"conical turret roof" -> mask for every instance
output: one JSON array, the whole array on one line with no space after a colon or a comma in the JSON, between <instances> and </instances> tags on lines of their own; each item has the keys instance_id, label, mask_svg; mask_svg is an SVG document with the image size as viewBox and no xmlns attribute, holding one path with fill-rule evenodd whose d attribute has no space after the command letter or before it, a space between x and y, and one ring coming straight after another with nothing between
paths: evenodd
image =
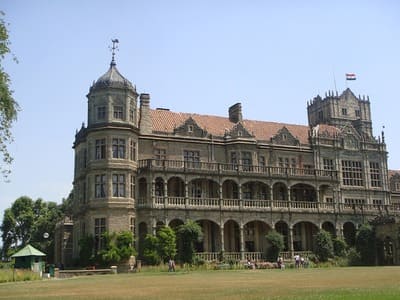
<instances>
[{"instance_id":1,"label":"conical turret roof","mask_svg":"<svg viewBox=\"0 0 400 300\"><path fill-rule=\"evenodd\" d=\"M136 91L136 87L128 80L124 77L121 74L116 67L116 65L114 61L112 61L108 70L105 74L98 78L98 80L92 85L91 90L110 88L131 89L131 90Z\"/></svg>"}]
</instances>

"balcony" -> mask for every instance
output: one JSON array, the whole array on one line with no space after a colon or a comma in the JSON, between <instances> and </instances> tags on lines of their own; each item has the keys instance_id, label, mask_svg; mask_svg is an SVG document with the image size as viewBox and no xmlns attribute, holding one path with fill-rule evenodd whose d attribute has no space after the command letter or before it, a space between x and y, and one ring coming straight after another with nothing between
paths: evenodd
<instances>
[{"instance_id":1,"label":"balcony","mask_svg":"<svg viewBox=\"0 0 400 300\"><path fill-rule=\"evenodd\" d=\"M137 199L137 208L168 209L210 210L233 211L240 211L247 212L256 211L285 212L299 212L316 213L320 212L333 213L370 214L388 213L394 215L400 215L400 204L381 205L371 204L357 204L314 202L307 202L280 200L227 199L211 198L160 197L154 197L149 199L141 198Z\"/></svg>"},{"instance_id":2,"label":"balcony","mask_svg":"<svg viewBox=\"0 0 400 300\"><path fill-rule=\"evenodd\" d=\"M293 178L297 177L301 178L308 177L317 177L332 180L337 180L338 176L337 171L312 169L289 168L281 167L246 165L202 162L189 162L178 160L162 160L149 159L145 160L140 160L138 164L138 168L140 172L151 170L151 171L168 172L200 173L204 173L210 175L216 174L233 175L240 173L240 175L262 176L273 177L289 177Z\"/></svg>"}]
</instances>

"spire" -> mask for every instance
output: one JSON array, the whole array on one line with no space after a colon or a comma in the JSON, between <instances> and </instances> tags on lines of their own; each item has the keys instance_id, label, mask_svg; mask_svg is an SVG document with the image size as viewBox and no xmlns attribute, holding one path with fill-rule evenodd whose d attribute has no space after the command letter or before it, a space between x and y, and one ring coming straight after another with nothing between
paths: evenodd
<instances>
[{"instance_id":1,"label":"spire","mask_svg":"<svg viewBox=\"0 0 400 300\"><path fill-rule=\"evenodd\" d=\"M112 44L113 44L111 48L110 46L110 49L112 53L112 59L110 64L111 66L115 66L116 65L115 58L115 51L118 50L119 50L118 47L119 40L117 39L112 39Z\"/></svg>"}]
</instances>

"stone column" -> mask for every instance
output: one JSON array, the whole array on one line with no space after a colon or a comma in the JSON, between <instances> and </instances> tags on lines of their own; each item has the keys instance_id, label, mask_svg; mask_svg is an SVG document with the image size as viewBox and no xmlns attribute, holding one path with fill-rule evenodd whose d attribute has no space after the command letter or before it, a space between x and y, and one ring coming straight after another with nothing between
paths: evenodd
<instances>
[{"instance_id":1,"label":"stone column","mask_svg":"<svg viewBox=\"0 0 400 300\"><path fill-rule=\"evenodd\" d=\"M164 182L164 206L167 207L168 203L168 182Z\"/></svg>"},{"instance_id":2,"label":"stone column","mask_svg":"<svg viewBox=\"0 0 400 300\"><path fill-rule=\"evenodd\" d=\"M292 225L287 226L289 227L288 236L288 240L289 252L292 259L294 255L293 238L293 229Z\"/></svg>"},{"instance_id":3,"label":"stone column","mask_svg":"<svg viewBox=\"0 0 400 300\"><path fill-rule=\"evenodd\" d=\"M244 227L242 223L240 225L240 252L241 260L244 260L245 259L244 254L245 249L244 248Z\"/></svg>"},{"instance_id":4,"label":"stone column","mask_svg":"<svg viewBox=\"0 0 400 300\"><path fill-rule=\"evenodd\" d=\"M220 260L223 260L225 250L224 239L224 227L223 224L220 228L221 244L221 252L220 250L221 255Z\"/></svg>"}]
</instances>

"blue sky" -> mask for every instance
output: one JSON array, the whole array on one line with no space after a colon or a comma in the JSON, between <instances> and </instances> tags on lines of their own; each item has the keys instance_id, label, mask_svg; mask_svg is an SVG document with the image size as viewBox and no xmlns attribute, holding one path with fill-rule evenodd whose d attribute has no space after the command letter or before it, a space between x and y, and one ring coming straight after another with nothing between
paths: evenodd
<instances>
[{"instance_id":1,"label":"blue sky","mask_svg":"<svg viewBox=\"0 0 400 300\"><path fill-rule=\"evenodd\" d=\"M399 138L400 122L398 118L400 54L400 2L396 1L139 1L43 1L2 0L1 7L9 24L11 48L20 63L7 59L4 66L11 77L15 97L22 109L13 129L15 141L9 148L15 159L9 184L0 180L0 218L13 201L22 195L57 202L68 195L72 188L74 156L72 146L75 132L87 118L87 94L91 83L107 71L111 58L109 48L112 38L118 38L120 42L116 55L117 67L122 74L137 86L138 93L151 93L151 107L164 107L175 111L227 116L229 106L237 102L242 102L244 118L307 125L306 105L308 100L336 88L341 93L348 85L356 95L370 95L374 135L379 136L384 125L389 157L389 169L400 169ZM357 80L346 84L345 72L356 72Z\"/></svg>"}]
</instances>

